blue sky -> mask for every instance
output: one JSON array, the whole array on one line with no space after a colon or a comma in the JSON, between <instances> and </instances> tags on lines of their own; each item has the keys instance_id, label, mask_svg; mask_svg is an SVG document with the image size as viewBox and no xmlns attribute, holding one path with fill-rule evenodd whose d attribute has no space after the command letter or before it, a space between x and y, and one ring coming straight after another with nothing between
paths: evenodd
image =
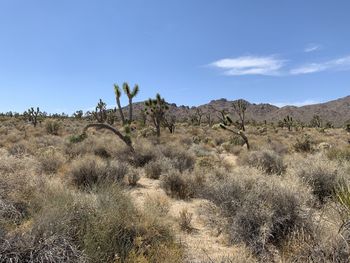
<instances>
[{"instance_id":1,"label":"blue sky","mask_svg":"<svg viewBox=\"0 0 350 263\"><path fill-rule=\"evenodd\" d=\"M138 83L140 87L139 102L160 92L168 101L188 105L197 105L223 97L230 99L243 98L253 102L267 102L283 105L287 103L300 104L325 101L349 95L350 87L350 1L306 0L283 1L277 0L236 0L205 1L201 0L130 0L126 1L110 0L0 0L0 111L12 110L21 112L31 106L40 106L42 110L50 112L71 112L78 109L90 109L101 98L111 106L115 104L113 83L122 84L125 80L131 85Z\"/></svg>"}]
</instances>

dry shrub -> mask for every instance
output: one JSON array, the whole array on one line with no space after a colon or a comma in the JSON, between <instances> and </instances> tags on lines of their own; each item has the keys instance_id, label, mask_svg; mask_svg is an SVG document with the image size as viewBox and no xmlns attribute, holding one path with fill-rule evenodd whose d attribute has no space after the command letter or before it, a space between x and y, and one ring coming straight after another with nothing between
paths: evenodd
<instances>
[{"instance_id":1,"label":"dry shrub","mask_svg":"<svg viewBox=\"0 0 350 263\"><path fill-rule=\"evenodd\" d=\"M269 150L262 150L260 151L254 151L250 152L243 156L240 160L240 164L246 165L260 169L264 172L268 174L276 174L280 175L284 173L286 169L286 165L284 163L283 158L274 152Z\"/></svg>"},{"instance_id":2,"label":"dry shrub","mask_svg":"<svg viewBox=\"0 0 350 263\"><path fill-rule=\"evenodd\" d=\"M310 135L304 135L301 139L297 139L297 141L293 146L295 151L298 152L303 152L308 153L313 151L314 150L313 147L314 143L311 139Z\"/></svg>"},{"instance_id":3,"label":"dry shrub","mask_svg":"<svg viewBox=\"0 0 350 263\"><path fill-rule=\"evenodd\" d=\"M311 196L308 189L302 185L296 178L283 178L276 176L261 176L257 170L244 168L237 171L226 179L217 181L213 183L209 183L203 192L203 196L212 201L222 209L222 213L227 219L229 223L227 230L231 238L234 243L243 243L251 249L254 253L262 258L270 258L270 254L274 247L279 247L289 234L296 229L308 229L308 225L312 223L310 216L310 210L307 205L311 200Z\"/></svg>"},{"instance_id":4,"label":"dry shrub","mask_svg":"<svg viewBox=\"0 0 350 263\"><path fill-rule=\"evenodd\" d=\"M21 157L25 155L30 154L32 153L29 146L27 141L23 141L23 140L16 143L11 146L10 146L8 150L10 155L15 155L13 156Z\"/></svg>"},{"instance_id":5,"label":"dry shrub","mask_svg":"<svg viewBox=\"0 0 350 263\"><path fill-rule=\"evenodd\" d=\"M82 189L90 189L94 186L108 181L109 182L122 183L128 171L128 165L115 160L115 161L108 162L96 156L90 156L88 155L75 160L71 164L69 175L74 185Z\"/></svg>"},{"instance_id":6,"label":"dry shrub","mask_svg":"<svg viewBox=\"0 0 350 263\"><path fill-rule=\"evenodd\" d=\"M58 135L60 128L60 123L54 120L47 120L45 123L45 128L47 133L51 135Z\"/></svg>"},{"instance_id":7,"label":"dry shrub","mask_svg":"<svg viewBox=\"0 0 350 263\"><path fill-rule=\"evenodd\" d=\"M175 198L184 199L188 199L194 197L200 190L203 184L203 177L199 174L186 172L182 173L174 169L163 175L161 179L162 180L161 185L168 195Z\"/></svg>"},{"instance_id":8,"label":"dry shrub","mask_svg":"<svg viewBox=\"0 0 350 263\"><path fill-rule=\"evenodd\" d=\"M120 190L108 187L99 191L99 195L97 211L89 217L88 227L89 231L84 235L84 250L93 262L114 262L119 260L123 262L123 260L133 258L143 258L148 260L144 262L159 262L159 256L163 253L167 253L174 249L178 251L180 248L175 246L174 240L168 226L164 225L159 218L155 218L148 215L138 215L131 202L125 197Z\"/></svg>"},{"instance_id":9,"label":"dry shrub","mask_svg":"<svg viewBox=\"0 0 350 263\"><path fill-rule=\"evenodd\" d=\"M68 239L55 235L39 237L35 237L28 234L23 235L15 234L15 235L3 237L0 236L0 262L13 262L42 263L46 262L55 263L67 262L68 263L84 263L88 261L81 251L79 251L75 245Z\"/></svg>"},{"instance_id":10,"label":"dry shrub","mask_svg":"<svg viewBox=\"0 0 350 263\"><path fill-rule=\"evenodd\" d=\"M170 204L168 199L169 198L165 196L160 194L154 194L156 195L148 196L146 198L144 204L144 208L145 212L152 214L150 215L155 215L161 217L163 217L167 215L170 209Z\"/></svg>"},{"instance_id":11,"label":"dry shrub","mask_svg":"<svg viewBox=\"0 0 350 263\"><path fill-rule=\"evenodd\" d=\"M171 160L173 167L181 172L185 171L186 170L191 170L194 168L195 162L195 158L190 152L185 150L181 148L177 145L168 145L164 146L164 145L160 147L160 149L163 155Z\"/></svg>"},{"instance_id":12,"label":"dry shrub","mask_svg":"<svg viewBox=\"0 0 350 263\"><path fill-rule=\"evenodd\" d=\"M44 149L39 153L37 158L40 164L40 170L45 173L56 173L60 167L64 164L65 160L65 158L61 152L57 151L57 149L50 147L51 148Z\"/></svg>"},{"instance_id":13,"label":"dry shrub","mask_svg":"<svg viewBox=\"0 0 350 263\"><path fill-rule=\"evenodd\" d=\"M146 164L145 167L145 173L146 177L153 179L159 179L162 172L162 167L161 162L157 161L153 161Z\"/></svg>"},{"instance_id":14,"label":"dry shrub","mask_svg":"<svg viewBox=\"0 0 350 263\"><path fill-rule=\"evenodd\" d=\"M328 160L324 155L320 154L316 154L305 157L294 157L291 161L291 166L288 173L298 176L312 188L314 194L318 199L321 204L325 203L327 199L331 198L333 196L335 188L341 183L345 180L346 181L349 179L343 171L342 167L338 163Z\"/></svg>"},{"instance_id":15,"label":"dry shrub","mask_svg":"<svg viewBox=\"0 0 350 263\"><path fill-rule=\"evenodd\" d=\"M146 164L144 168L145 170L145 174L148 178L155 179L159 179L162 174L167 172L173 168L173 166L171 160L165 157L163 157L161 158L150 162Z\"/></svg>"},{"instance_id":16,"label":"dry shrub","mask_svg":"<svg viewBox=\"0 0 350 263\"><path fill-rule=\"evenodd\" d=\"M193 227L191 223L192 223L193 214L189 212L188 211L185 207L184 209L180 211L179 216L179 225L181 230L184 231L188 232L188 233L192 232L194 228Z\"/></svg>"},{"instance_id":17,"label":"dry shrub","mask_svg":"<svg viewBox=\"0 0 350 263\"><path fill-rule=\"evenodd\" d=\"M140 179L140 175L138 170L134 169L129 169L128 173L127 174L128 182L130 186L136 186L138 182Z\"/></svg>"},{"instance_id":18,"label":"dry shrub","mask_svg":"<svg viewBox=\"0 0 350 263\"><path fill-rule=\"evenodd\" d=\"M282 253L283 262L332 262L348 262L350 257L349 240L343 236L335 229L326 229L329 228L326 224L322 224L317 228L315 228L313 233L309 234L299 230L292 233L284 246Z\"/></svg>"},{"instance_id":19,"label":"dry shrub","mask_svg":"<svg viewBox=\"0 0 350 263\"><path fill-rule=\"evenodd\" d=\"M138 139L135 143L135 150L136 154L132 160L132 164L137 167L142 167L146 165L146 164L159 158L160 154L156 147L149 142L144 140Z\"/></svg>"},{"instance_id":20,"label":"dry shrub","mask_svg":"<svg viewBox=\"0 0 350 263\"><path fill-rule=\"evenodd\" d=\"M31 175L36 168L36 162L30 158L17 158L7 155L7 152L0 149L0 225L0 230L3 225L17 225L28 216L28 206L32 199L35 188L33 184Z\"/></svg>"},{"instance_id":21,"label":"dry shrub","mask_svg":"<svg viewBox=\"0 0 350 263\"><path fill-rule=\"evenodd\" d=\"M341 148L332 148L327 151L327 157L331 160L336 160L342 162L346 161L350 161L350 148L348 145L347 147Z\"/></svg>"},{"instance_id":22,"label":"dry shrub","mask_svg":"<svg viewBox=\"0 0 350 263\"><path fill-rule=\"evenodd\" d=\"M140 262L162 262L161 258L165 255L172 254L178 258L181 254L181 249L175 242L169 227L156 216L139 214L128 197L118 185L102 185L90 194L67 189L59 183L48 185L45 191L39 194L36 204L38 210L33 221L33 229L29 234L35 238L57 236L70 240L72 246L84 252L85 257L91 262L134 262L130 259L146 259Z\"/></svg>"}]
</instances>

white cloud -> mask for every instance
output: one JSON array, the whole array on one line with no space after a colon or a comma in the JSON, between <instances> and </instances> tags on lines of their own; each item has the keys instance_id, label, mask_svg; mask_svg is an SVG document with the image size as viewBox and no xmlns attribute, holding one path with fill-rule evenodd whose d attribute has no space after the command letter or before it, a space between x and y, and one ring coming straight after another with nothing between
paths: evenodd
<instances>
[{"instance_id":1,"label":"white cloud","mask_svg":"<svg viewBox=\"0 0 350 263\"><path fill-rule=\"evenodd\" d=\"M307 74L319 72L329 70L341 71L342 70L350 70L350 56L346 56L338 59L328 61L321 63L312 63L306 64L296 68L290 70L289 74L294 75Z\"/></svg>"},{"instance_id":2,"label":"white cloud","mask_svg":"<svg viewBox=\"0 0 350 263\"><path fill-rule=\"evenodd\" d=\"M237 76L240 75L278 75L280 74L279 70L284 66L284 60L278 59L273 56L262 57L256 56L241 56L243 57L231 58L227 58L216 61L210 64L210 65L223 70L225 75Z\"/></svg>"},{"instance_id":3,"label":"white cloud","mask_svg":"<svg viewBox=\"0 0 350 263\"><path fill-rule=\"evenodd\" d=\"M294 102L281 102L269 103L278 107L291 106L295 106L299 107L307 105L311 105L321 103L320 101L312 100L304 100L306 101Z\"/></svg>"},{"instance_id":4,"label":"white cloud","mask_svg":"<svg viewBox=\"0 0 350 263\"><path fill-rule=\"evenodd\" d=\"M321 49L321 46L316 44L309 44L309 45L305 47L304 52L308 53L311 52L317 51Z\"/></svg>"}]
</instances>

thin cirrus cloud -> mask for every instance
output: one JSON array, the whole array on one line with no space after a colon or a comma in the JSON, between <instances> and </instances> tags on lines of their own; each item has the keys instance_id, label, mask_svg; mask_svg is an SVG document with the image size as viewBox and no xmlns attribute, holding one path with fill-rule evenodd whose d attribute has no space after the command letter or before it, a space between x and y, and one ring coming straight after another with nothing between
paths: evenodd
<instances>
[{"instance_id":1,"label":"thin cirrus cloud","mask_svg":"<svg viewBox=\"0 0 350 263\"><path fill-rule=\"evenodd\" d=\"M346 56L331 60L319 63L306 63L299 66L292 67L286 64L287 60L281 59L273 56L244 56L233 58L226 58L218 60L209 65L222 71L224 75L231 76L256 75L275 76L288 76L308 74L326 71L339 71L350 70L350 56Z\"/></svg>"},{"instance_id":2,"label":"thin cirrus cloud","mask_svg":"<svg viewBox=\"0 0 350 263\"><path fill-rule=\"evenodd\" d=\"M320 50L321 48L321 46L317 44L310 44L306 46L304 50L304 52L308 53Z\"/></svg>"},{"instance_id":3,"label":"thin cirrus cloud","mask_svg":"<svg viewBox=\"0 0 350 263\"><path fill-rule=\"evenodd\" d=\"M235 58L227 58L216 61L209 65L224 71L222 72L226 75L232 76L247 75L277 75L280 73L280 69L284 66L285 61L277 58L274 56L243 56Z\"/></svg>"},{"instance_id":4,"label":"thin cirrus cloud","mask_svg":"<svg viewBox=\"0 0 350 263\"><path fill-rule=\"evenodd\" d=\"M335 71L350 70L350 56L346 56L344 57L328 61L321 63L311 63L300 66L290 70L289 74L294 75L307 74L314 73L331 70Z\"/></svg>"}]
</instances>

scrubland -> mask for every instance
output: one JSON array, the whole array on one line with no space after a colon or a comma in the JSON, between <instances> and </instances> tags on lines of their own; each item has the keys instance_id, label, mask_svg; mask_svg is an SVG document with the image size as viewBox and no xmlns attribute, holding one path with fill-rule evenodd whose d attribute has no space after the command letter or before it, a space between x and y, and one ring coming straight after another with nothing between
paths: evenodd
<instances>
[{"instance_id":1,"label":"scrubland","mask_svg":"<svg viewBox=\"0 0 350 263\"><path fill-rule=\"evenodd\" d=\"M173 135L163 129L159 140L152 130L137 122L131 133L135 153L114 134L106 130L90 129L85 140L77 140L73 136L81 133L88 121L71 119L49 120L57 125L53 133L45 122L34 127L19 119L11 118L2 120L0 124L0 262L348 262L350 254L350 156L349 135L343 128L322 130L307 128L289 131L285 128L277 128L267 125L263 130L256 126L247 125L246 132L251 148L247 150L240 138L225 131L205 124L195 126L179 122Z\"/></svg>"}]
</instances>

